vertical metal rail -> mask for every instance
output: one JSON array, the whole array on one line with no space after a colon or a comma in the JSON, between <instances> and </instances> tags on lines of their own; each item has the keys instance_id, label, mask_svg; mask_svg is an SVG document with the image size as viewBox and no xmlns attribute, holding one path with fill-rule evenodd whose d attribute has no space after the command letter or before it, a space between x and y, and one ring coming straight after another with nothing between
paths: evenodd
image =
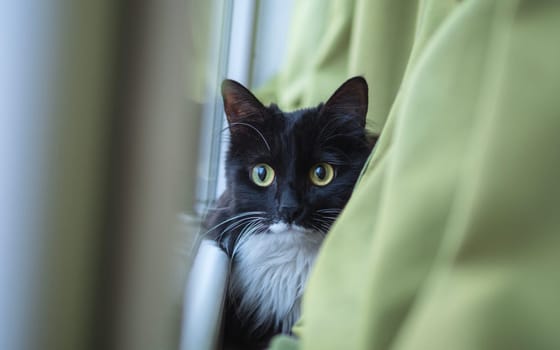
<instances>
[{"instance_id":1,"label":"vertical metal rail","mask_svg":"<svg viewBox=\"0 0 560 350\"><path fill-rule=\"evenodd\" d=\"M216 59L210 63L214 65L209 72L212 82L204 110L203 131L205 136L201 137L201 163L199 169L200 176L198 195L197 212L202 216L225 187L224 157L225 153L224 141L227 141L228 131L224 129L225 124L221 97L219 93L220 82L226 77L238 80L246 84L249 80L254 31L254 17L257 9L255 0L244 0L234 1L230 0L224 3L217 0L214 12L217 23L214 27L221 30L211 37L217 41L212 56ZM220 335L223 309L229 271L229 260L225 253L213 242L203 240L197 250L185 289L181 345L181 350L214 350L220 346Z\"/></svg>"}]
</instances>

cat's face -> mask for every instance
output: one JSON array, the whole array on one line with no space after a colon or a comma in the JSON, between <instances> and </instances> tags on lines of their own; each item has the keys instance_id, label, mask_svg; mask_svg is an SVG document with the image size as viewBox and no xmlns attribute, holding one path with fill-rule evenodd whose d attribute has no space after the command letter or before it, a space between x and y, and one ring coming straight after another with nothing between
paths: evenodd
<instances>
[{"instance_id":1,"label":"cat's face","mask_svg":"<svg viewBox=\"0 0 560 350\"><path fill-rule=\"evenodd\" d=\"M353 78L341 86L326 103L314 108L285 113L273 105L265 107L246 89L235 81L226 80L223 85L224 104L231 132L231 141L226 163L227 183L232 201L229 205L235 214L258 212L260 217L258 233L276 233L289 230L326 232L348 200L363 165L373 145L364 128L367 108L367 86L363 78Z\"/></svg>"}]
</instances>

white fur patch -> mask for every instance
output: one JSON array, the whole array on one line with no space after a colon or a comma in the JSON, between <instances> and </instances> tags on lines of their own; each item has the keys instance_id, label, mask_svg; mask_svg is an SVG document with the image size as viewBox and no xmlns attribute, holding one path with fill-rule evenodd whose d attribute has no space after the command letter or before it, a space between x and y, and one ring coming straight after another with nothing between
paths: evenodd
<instances>
[{"instance_id":1,"label":"white fur patch","mask_svg":"<svg viewBox=\"0 0 560 350\"><path fill-rule=\"evenodd\" d=\"M253 331L259 328L272 326L275 330L284 333L289 333L293 325L298 319L300 315L300 301L311 269L324 236L322 233L279 222L270 226L267 233L256 234L241 242L237 248L231 274L229 291L238 302L239 317L251 315L254 322Z\"/></svg>"}]
</instances>

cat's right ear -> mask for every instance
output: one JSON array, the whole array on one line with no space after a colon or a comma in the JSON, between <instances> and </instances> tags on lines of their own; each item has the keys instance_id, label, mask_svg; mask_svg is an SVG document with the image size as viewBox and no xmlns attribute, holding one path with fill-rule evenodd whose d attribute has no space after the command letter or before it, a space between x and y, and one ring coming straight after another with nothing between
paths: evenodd
<instances>
[{"instance_id":1,"label":"cat's right ear","mask_svg":"<svg viewBox=\"0 0 560 350\"><path fill-rule=\"evenodd\" d=\"M262 104L249 90L239 83L233 80L226 79L222 83L221 87L225 113L230 127L240 123L246 123L252 121L262 121L264 117L265 108Z\"/></svg>"},{"instance_id":2,"label":"cat's right ear","mask_svg":"<svg viewBox=\"0 0 560 350\"><path fill-rule=\"evenodd\" d=\"M365 127L368 105L368 86L366 81L363 77L357 76L349 79L340 86L327 101L322 108L323 113L348 116L359 122L362 127Z\"/></svg>"}]
</instances>

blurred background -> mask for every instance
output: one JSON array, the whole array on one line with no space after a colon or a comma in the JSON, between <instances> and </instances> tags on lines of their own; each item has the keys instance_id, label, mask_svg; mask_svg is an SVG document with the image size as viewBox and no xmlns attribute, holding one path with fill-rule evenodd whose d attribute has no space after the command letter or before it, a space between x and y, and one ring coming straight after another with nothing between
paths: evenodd
<instances>
[{"instance_id":1,"label":"blurred background","mask_svg":"<svg viewBox=\"0 0 560 350\"><path fill-rule=\"evenodd\" d=\"M236 80L253 90L264 103L277 102L280 107L287 110L318 104L351 75L365 75L370 82L370 106L367 126L374 132L380 132L402 78L411 49L414 26L396 24L390 33L371 27L384 22L383 28L392 28L383 16L409 19L416 15L416 7L401 5L385 9L366 0L226 0L197 1L191 0L74 0L3 1L0 13L0 76L2 169L0 173L0 214L3 225L0 234L0 349L187 349L182 321L191 312L183 305L185 284L197 251L200 220L224 187L223 157L227 138L219 86L225 77ZM369 17L379 13L382 21L369 21ZM391 41L396 32L405 40Z\"/></svg>"},{"instance_id":2,"label":"blurred background","mask_svg":"<svg viewBox=\"0 0 560 350\"><path fill-rule=\"evenodd\" d=\"M223 113L218 88L225 76L255 88L271 80L283 63L293 1L197 1L179 0L149 1L110 0L89 1L27 0L2 2L0 14L0 72L2 169L0 173L0 214L3 224L0 233L0 349L174 349L180 347L183 289L194 253L201 215L223 189L222 144L227 137L223 131Z\"/></svg>"}]
</instances>

